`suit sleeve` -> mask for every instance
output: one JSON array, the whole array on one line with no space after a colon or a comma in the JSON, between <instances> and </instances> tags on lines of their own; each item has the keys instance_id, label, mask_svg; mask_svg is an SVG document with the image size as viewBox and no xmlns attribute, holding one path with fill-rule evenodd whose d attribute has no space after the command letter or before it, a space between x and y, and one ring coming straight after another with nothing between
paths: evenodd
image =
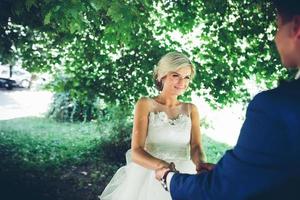
<instances>
[{"instance_id":1,"label":"suit sleeve","mask_svg":"<svg viewBox=\"0 0 300 200\"><path fill-rule=\"evenodd\" d=\"M284 171L286 156L287 152L279 151L284 147L289 147L286 139L284 127L279 119L280 114L276 108L277 100L271 92L265 92L257 95L249 104L246 115L246 119L241 130L237 145L231 150L227 151L217 164L213 171L204 173L197 175L179 174L175 174L171 180L170 190L173 200L222 199L245 199L268 189L269 185L275 185L284 181L286 175Z\"/></svg>"}]
</instances>

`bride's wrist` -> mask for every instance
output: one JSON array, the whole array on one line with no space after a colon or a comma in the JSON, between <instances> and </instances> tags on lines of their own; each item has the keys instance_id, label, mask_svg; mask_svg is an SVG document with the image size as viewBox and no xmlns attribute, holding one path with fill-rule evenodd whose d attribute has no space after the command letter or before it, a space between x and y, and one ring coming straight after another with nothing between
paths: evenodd
<instances>
[{"instance_id":1,"label":"bride's wrist","mask_svg":"<svg viewBox=\"0 0 300 200\"><path fill-rule=\"evenodd\" d=\"M206 162L203 160L198 160L198 162L197 160L195 164L197 165L198 164L202 164Z\"/></svg>"},{"instance_id":2,"label":"bride's wrist","mask_svg":"<svg viewBox=\"0 0 300 200\"><path fill-rule=\"evenodd\" d=\"M169 167L170 164L165 161L161 160L160 160L157 165L157 169L159 169L165 167Z\"/></svg>"}]
</instances>

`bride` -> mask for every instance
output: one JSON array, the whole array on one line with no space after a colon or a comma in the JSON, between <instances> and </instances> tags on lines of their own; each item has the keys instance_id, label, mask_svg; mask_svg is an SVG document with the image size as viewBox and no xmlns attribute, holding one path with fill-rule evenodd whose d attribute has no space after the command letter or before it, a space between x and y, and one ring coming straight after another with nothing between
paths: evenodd
<instances>
[{"instance_id":1,"label":"bride","mask_svg":"<svg viewBox=\"0 0 300 200\"><path fill-rule=\"evenodd\" d=\"M170 194L163 189L160 184L155 178L155 170L164 167L174 167L182 173L198 173L204 168L204 154L202 148L201 141L199 115L196 106L190 103L184 103L179 101L177 97L184 93L195 73L193 65L187 57L181 53L175 52L170 52L162 57L159 62L154 71L155 82L160 94L153 98L143 97L136 103L132 136L131 150L126 153L127 165L118 170L104 190L100 197L101 200L171 200Z\"/></svg>"}]
</instances>

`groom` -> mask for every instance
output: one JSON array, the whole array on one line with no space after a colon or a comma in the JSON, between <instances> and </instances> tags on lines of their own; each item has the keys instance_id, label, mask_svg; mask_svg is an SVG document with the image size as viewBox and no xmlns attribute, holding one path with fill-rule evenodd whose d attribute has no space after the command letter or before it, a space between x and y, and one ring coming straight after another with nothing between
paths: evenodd
<instances>
[{"instance_id":1,"label":"groom","mask_svg":"<svg viewBox=\"0 0 300 200\"><path fill-rule=\"evenodd\" d=\"M211 171L203 172L197 175L182 174L172 172L167 168L156 170L156 178L162 181L170 192L173 200L243 200L258 199L271 200L278 199L287 200L300 199L300 79L279 85L276 89L263 92L255 96L253 100L249 104L246 115L246 119L241 130L237 145L231 150L227 151L221 159ZM275 42L283 64L286 68L300 67L300 0L272 0L277 10L277 32L275 38Z\"/></svg>"}]
</instances>

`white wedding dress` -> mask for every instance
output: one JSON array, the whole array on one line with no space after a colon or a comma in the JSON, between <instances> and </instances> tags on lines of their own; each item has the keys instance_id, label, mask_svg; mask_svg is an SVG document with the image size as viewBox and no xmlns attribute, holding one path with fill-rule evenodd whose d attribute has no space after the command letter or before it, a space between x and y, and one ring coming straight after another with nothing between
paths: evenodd
<instances>
[{"instance_id":1,"label":"white wedding dress","mask_svg":"<svg viewBox=\"0 0 300 200\"><path fill-rule=\"evenodd\" d=\"M148 131L145 146L145 150L155 157L162 159L168 162L174 162L177 170L183 173L196 173L195 167L190 158L190 146L191 122L189 104L182 104L173 109L170 109L154 100L149 98L149 102L153 105L153 109L149 114ZM147 169L131 161L130 150L126 154L127 165L118 170L104 190L100 197L100 200L171 200L170 193L165 191L158 181L155 178L155 174L154 170Z\"/></svg>"}]
</instances>

